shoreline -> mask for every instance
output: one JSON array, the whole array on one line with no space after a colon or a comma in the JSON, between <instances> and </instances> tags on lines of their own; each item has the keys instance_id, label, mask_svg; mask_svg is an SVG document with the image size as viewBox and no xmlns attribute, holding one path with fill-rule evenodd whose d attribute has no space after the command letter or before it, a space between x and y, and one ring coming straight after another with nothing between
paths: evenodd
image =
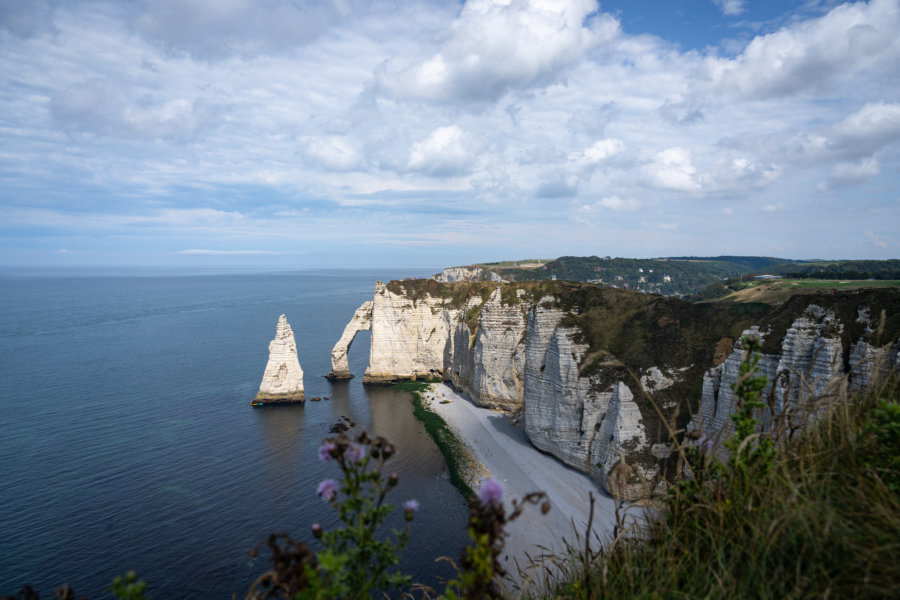
<instances>
[{"instance_id":1,"label":"shoreline","mask_svg":"<svg viewBox=\"0 0 900 600\"><path fill-rule=\"evenodd\" d=\"M612 534L616 522L615 501L591 478L532 446L522 429L510 423L508 414L477 406L468 398L444 383L437 383L420 391L421 401L429 411L441 417L463 447L467 448L480 466L470 470L468 484L476 491L484 479L492 477L503 485L505 506L508 514L512 509L511 500L520 499L530 492L542 491L547 494L552 510L542 516L539 506L527 506L517 520L507 525L508 536L500 559L516 587L529 580L543 580L545 573L540 565L551 564L554 557L566 557L566 543L583 548L589 508L589 494L593 492L595 500L591 547L595 549Z\"/></svg>"}]
</instances>

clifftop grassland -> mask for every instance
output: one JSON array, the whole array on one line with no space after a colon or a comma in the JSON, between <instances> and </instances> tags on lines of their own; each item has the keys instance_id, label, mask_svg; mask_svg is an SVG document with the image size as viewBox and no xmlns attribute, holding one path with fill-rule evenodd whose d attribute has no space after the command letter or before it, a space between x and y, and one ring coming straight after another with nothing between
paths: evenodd
<instances>
[{"instance_id":1,"label":"clifftop grassland","mask_svg":"<svg viewBox=\"0 0 900 600\"><path fill-rule=\"evenodd\" d=\"M846 280L900 280L900 260L796 260L773 257L737 256L695 257L691 256L667 257L645 259L591 256L587 257L565 256L554 259L528 259L472 264L481 270L480 278L488 281L492 277L514 282L562 280L589 282L615 287L665 295L694 296L698 300L718 298L727 293L724 288L733 282L752 281L754 275L769 274L795 279ZM707 286L716 286L713 292L706 291Z\"/></svg>"}]
</instances>

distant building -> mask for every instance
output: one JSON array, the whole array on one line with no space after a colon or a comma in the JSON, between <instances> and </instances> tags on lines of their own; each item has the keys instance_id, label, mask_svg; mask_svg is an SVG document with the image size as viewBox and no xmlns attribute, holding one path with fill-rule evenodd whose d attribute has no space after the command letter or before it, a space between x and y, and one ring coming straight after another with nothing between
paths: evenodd
<instances>
[{"instance_id":1,"label":"distant building","mask_svg":"<svg viewBox=\"0 0 900 600\"><path fill-rule=\"evenodd\" d=\"M758 281L767 280L782 279L782 276L777 275L763 274L762 275L758 275L753 278Z\"/></svg>"},{"instance_id":2,"label":"distant building","mask_svg":"<svg viewBox=\"0 0 900 600\"><path fill-rule=\"evenodd\" d=\"M640 269L639 267L638 272L643 273L644 271L641 267Z\"/></svg>"},{"instance_id":3,"label":"distant building","mask_svg":"<svg viewBox=\"0 0 900 600\"><path fill-rule=\"evenodd\" d=\"M663 282L667 282L665 283L671 282L671 276L667 275L664 275L663 278Z\"/></svg>"},{"instance_id":4,"label":"distant building","mask_svg":"<svg viewBox=\"0 0 900 600\"><path fill-rule=\"evenodd\" d=\"M639 276L639 283L646 283L646 278L645 276L641 276L640 278Z\"/></svg>"}]
</instances>

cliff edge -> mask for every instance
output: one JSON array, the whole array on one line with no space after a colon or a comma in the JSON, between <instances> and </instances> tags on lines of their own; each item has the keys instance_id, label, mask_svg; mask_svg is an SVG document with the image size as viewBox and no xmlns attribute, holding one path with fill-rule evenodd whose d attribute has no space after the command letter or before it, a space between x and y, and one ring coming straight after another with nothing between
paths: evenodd
<instances>
[{"instance_id":1,"label":"cliff edge","mask_svg":"<svg viewBox=\"0 0 900 600\"><path fill-rule=\"evenodd\" d=\"M486 281L442 283L432 280L406 280L376 284L368 324L371 331L371 350L364 382L442 378L482 406L523 413L526 434L533 445L591 476L606 489L627 500L649 495L669 466L669 430L689 430L693 436L726 435L734 405L730 392L742 354L741 336L754 333L763 339L762 370L769 376L771 401L765 421L800 407L815 394L849 385L865 385L877 369L895 367L900 359L900 291L870 290L839 295L797 296L780 305L720 303L692 304L679 299L571 282L524 282L499 285ZM364 327L367 321L356 316L369 311L368 303L359 309L345 332ZM883 310L891 318L876 324Z\"/></svg>"}]
</instances>

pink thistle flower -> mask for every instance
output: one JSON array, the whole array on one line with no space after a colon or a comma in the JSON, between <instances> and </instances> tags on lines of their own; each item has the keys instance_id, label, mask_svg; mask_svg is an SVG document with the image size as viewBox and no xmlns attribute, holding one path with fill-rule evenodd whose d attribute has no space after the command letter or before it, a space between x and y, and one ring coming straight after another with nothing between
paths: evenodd
<instances>
[{"instance_id":1,"label":"pink thistle flower","mask_svg":"<svg viewBox=\"0 0 900 600\"><path fill-rule=\"evenodd\" d=\"M331 459L333 452L337 451L337 446L332 442L327 442L318 448L318 456L321 461L327 461Z\"/></svg>"},{"instance_id":2,"label":"pink thistle flower","mask_svg":"<svg viewBox=\"0 0 900 600\"><path fill-rule=\"evenodd\" d=\"M478 492L479 501L486 506L492 504L499 504L502 502L503 492L503 487L499 482L493 479L487 479L482 484Z\"/></svg>"},{"instance_id":3,"label":"pink thistle flower","mask_svg":"<svg viewBox=\"0 0 900 600\"><path fill-rule=\"evenodd\" d=\"M318 485L317 492L320 497L324 500L329 501L333 500L336 496L339 488L337 482L331 479L328 479L323 481Z\"/></svg>"},{"instance_id":4,"label":"pink thistle flower","mask_svg":"<svg viewBox=\"0 0 900 600\"><path fill-rule=\"evenodd\" d=\"M348 460L352 462L358 462L362 461L366 454L366 450L364 446L356 442L351 442L348 446L345 452L345 455Z\"/></svg>"}]
</instances>

